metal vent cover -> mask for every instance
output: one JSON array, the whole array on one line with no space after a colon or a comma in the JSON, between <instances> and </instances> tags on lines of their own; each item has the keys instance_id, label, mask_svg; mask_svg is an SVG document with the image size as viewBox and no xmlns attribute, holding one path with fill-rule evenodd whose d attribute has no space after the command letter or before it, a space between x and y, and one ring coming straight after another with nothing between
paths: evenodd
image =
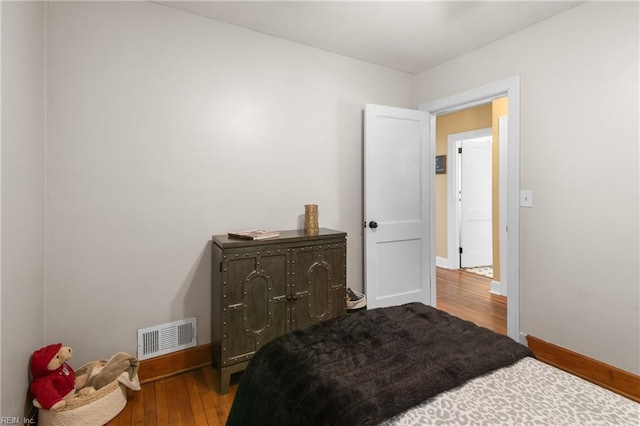
<instances>
[{"instance_id":1,"label":"metal vent cover","mask_svg":"<svg viewBox=\"0 0 640 426\"><path fill-rule=\"evenodd\" d=\"M191 347L196 346L196 336L197 334L196 317L187 319L159 325L142 329L138 329L138 344L137 355L138 359L142 360L174 352Z\"/></svg>"}]
</instances>

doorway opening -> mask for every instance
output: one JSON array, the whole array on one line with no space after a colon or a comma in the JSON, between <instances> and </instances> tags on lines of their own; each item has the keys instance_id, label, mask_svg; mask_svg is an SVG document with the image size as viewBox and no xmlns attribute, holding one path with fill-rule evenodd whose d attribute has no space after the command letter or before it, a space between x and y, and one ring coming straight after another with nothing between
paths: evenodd
<instances>
[{"instance_id":1,"label":"doorway opening","mask_svg":"<svg viewBox=\"0 0 640 426\"><path fill-rule=\"evenodd\" d=\"M507 136L505 142L499 145L497 135L493 136L494 145L492 151L494 162L492 197L493 261L494 276L500 277L500 286L496 287L507 296L507 335L518 341L524 341L520 334L519 280L519 155L519 78L515 77L423 105L419 108L430 115L430 146L431 156L441 155L447 152L446 144L439 147L436 142L440 135L446 141L448 134L474 130L470 128L448 132L441 123L437 123L437 119L455 113L460 113L473 108L482 108L489 109L491 117L490 125L478 125L475 129L490 127L497 133L499 129L499 116L506 116L504 130ZM447 248L449 237L447 233L438 232L437 221L448 215L448 202L436 202L436 196L446 200L446 182L444 191L438 185L440 180L446 181L446 177L434 174L431 183L431 196L434 213L431 226L432 250L435 255L431 265L438 266L451 260L447 249L441 249L443 239ZM431 304L437 304L437 292L436 267L432 269L431 286ZM493 104L504 97L504 111L495 113L491 111ZM447 166L452 158L448 158Z\"/></svg>"},{"instance_id":2,"label":"doorway opening","mask_svg":"<svg viewBox=\"0 0 640 426\"><path fill-rule=\"evenodd\" d=\"M500 289L499 282L494 281L494 244L499 257L499 241L493 242L494 236L498 237L498 232L493 233L493 186L499 182L493 179L493 172L498 173L498 165L494 163L493 149L499 148L493 142L494 128L499 114L506 112L506 98L501 98L488 103L436 117L436 154L446 148L447 164L446 176L436 176L436 192L435 207L442 214L436 217L436 240L437 270L436 274L437 302L440 308L498 332L507 334L506 298L494 289ZM499 274L499 259L495 259L496 273Z\"/></svg>"}]
</instances>

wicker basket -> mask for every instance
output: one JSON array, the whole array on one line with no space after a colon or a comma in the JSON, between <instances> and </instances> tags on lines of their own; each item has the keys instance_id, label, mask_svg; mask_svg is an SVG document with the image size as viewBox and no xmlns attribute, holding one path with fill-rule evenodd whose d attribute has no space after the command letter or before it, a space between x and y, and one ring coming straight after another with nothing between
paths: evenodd
<instances>
[{"instance_id":1,"label":"wicker basket","mask_svg":"<svg viewBox=\"0 0 640 426\"><path fill-rule=\"evenodd\" d=\"M354 312L367 309L366 295L357 291L349 289L356 297L356 300L347 299L346 306L348 312Z\"/></svg>"},{"instance_id":2,"label":"wicker basket","mask_svg":"<svg viewBox=\"0 0 640 426\"><path fill-rule=\"evenodd\" d=\"M42 426L101 426L113 419L126 405L127 401L126 386L115 380L91 394L84 396L80 396L69 399L64 407L56 411L48 410L40 408L38 411L38 424ZM88 363L74 372L78 376L84 374L88 367ZM107 361L100 361L104 365Z\"/></svg>"}]
</instances>

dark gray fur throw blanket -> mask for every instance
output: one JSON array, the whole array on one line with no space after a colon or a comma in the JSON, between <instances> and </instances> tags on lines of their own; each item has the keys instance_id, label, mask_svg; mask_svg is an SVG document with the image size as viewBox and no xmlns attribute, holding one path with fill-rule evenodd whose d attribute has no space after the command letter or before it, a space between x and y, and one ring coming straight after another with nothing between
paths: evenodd
<instances>
[{"instance_id":1,"label":"dark gray fur throw blanket","mask_svg":"<svg viewBox=\"0 0 640 426\"><path fill-rule=\"evenodd\" d=\"M404 305L357 312L284 335L268 343L256 354L243 374L228 419L228 425L343 425L374 424L403 412L429 398L460 385L473 378L514 363L523 357L532 355L529 349L509 338L420 303L412 303Z\"/></svg>"}]
</instances>

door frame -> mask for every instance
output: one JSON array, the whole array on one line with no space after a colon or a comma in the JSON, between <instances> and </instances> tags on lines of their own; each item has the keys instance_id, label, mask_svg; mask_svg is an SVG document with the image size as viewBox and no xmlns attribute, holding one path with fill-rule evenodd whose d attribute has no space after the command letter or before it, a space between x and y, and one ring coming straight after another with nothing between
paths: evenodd
<instances>
[{"instance_id":1,"label":"door frame","mask_svg":"<svg viewBox=\"0 0 640 426\"><path fill-rule=\"evenodd\" d=\"M513 339L526 344L525 336L520 331L520 177L520 76L516 76L479 87L441 99L421 104L419 109L429 114L429 156L435 160L436 116L461 110L489 102L494 99L507 96L508 100L508 134L506 147L500 147L500 200L506 199L506 203L501 203L499 208L501 221L499 232L501 241L506 241L506 246L500 246L501 258L507 257L501 264L501 281L506 279L507 295L507 335ZM433 306L437 304L436 287L435 256L431 256L432 269L430 282L431 300ZM430 221L431 253L435 253L435 221L432 213ZM435 205L435 179L429 177L431 210ZM502 165L506 165L506 171Z\"/></svg>"},{"instance_id":2,"label":"door frame","mask_svg":"<svg viewBox=\"0 0 640 426\"><path fill-rule=\"evenodd\" d=\"M460 205L457 199L457 191L459 184L459 178L458 176L460 165L457 142L462 140L480 137L492 137L492 127L451 134L447 136L447 222L447 248L448 264L451 269L461 269L459 252L460 236Z\"/></svg>"}]
</instances>

